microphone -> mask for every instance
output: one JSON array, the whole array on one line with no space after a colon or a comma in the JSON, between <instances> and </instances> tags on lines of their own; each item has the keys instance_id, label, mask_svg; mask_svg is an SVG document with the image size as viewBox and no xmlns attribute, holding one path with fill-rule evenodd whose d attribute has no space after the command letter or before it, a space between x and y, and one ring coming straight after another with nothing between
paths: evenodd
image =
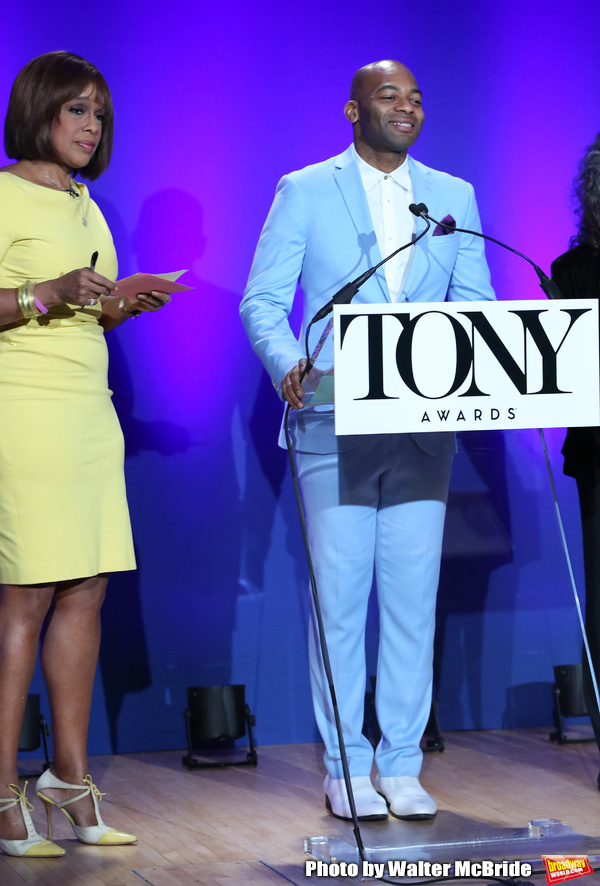
<instances>
[{"instance_id":1,"label":"microphone","mask_svg":"<svg viewBox=\"0 0 600 886\"><path fill-rule=\"evenodd\" d=\"M413 214L421 216L426 221L426 228L417 236L412 238L410 242L404 244L354 280L344 285L313 317L307 327L307 333L313 324L328 315L336 304L349 304L360 288L380 267L403 250L417 243L429 230L431 223L427 215L428 211L427 206L422 203L417 207L412 203L409 208Z\"/></svg>"},{"instance_id":2,"label":"microphone","mask_svg":"<svg viewBox=\"0 0 600 886\"><path fill-rule=\"evenodd\" d=\"M459 228L454 225L438 221L429 215L427 208L424 204L412 205L408 208L416 215L418 215L443 228L447 229L452 233L456 231L467 233L489 240L518 255L531 264L536 272L540 281L540 286L547 298L551 299L562 298L562 294L557 284L542 271L532 260L522 253L502 242L492 237L476 231Z\"/></svg>"},{"instance_id":3,"label":"microphone","mask_svg":"<svg viewBox=\"0 0 600 886\"><path fill-rule=\"evenodd\" d=\"M408 208L414 215L419 216L427 220L428 218L428 207L423 203L416 204L411 203Z\"/></svg>"}]
</instances>

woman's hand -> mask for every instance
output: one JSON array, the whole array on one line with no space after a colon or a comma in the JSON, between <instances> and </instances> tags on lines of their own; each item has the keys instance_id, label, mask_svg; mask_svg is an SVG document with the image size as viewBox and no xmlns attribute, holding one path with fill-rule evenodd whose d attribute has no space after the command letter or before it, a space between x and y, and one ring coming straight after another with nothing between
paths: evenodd
<instances>
[{"instance_id":1,"label":"woman's hand","mask_svg":"<svg viewBox=\"0 0 600 886\"><path fill-rule=\"evenodd\" d=\"M65 303L83 306L90 306L96 304L101 297L109 296L116 288L116 283L87 268L82 268L68 273L58 278L40 283L35 285L35 295L47 308L60 303Z\"/></svg>"},{"instance_id":2,"label":"woman's hand","mask_svg":"<svg viewBox=\"0 0 600 886\"><path fill-rule=\"evenodd\" d=\"M154 312L158 310L171 300L170 294L156 291L148 293L138 293L134 299L123 296L119 297L118 288L114 297L102 299L102 315L100 319L100 323L106 331L113 329L132 317L136 317L142 312Z\"/></svg>"},{"instance_id":3,"label":"woman's hand","mask_svg":"<svg viewBox=\"0 0 600 886\"><path fill-rule=\"evenodd\" d=\"M124 298L124 310L128 313L134 314L140 311L154 312L160 309L171 300L171 296L167 293L157 291L153 291L149 293L138 293L135 299Z\"/></svg>"}]
</instances>

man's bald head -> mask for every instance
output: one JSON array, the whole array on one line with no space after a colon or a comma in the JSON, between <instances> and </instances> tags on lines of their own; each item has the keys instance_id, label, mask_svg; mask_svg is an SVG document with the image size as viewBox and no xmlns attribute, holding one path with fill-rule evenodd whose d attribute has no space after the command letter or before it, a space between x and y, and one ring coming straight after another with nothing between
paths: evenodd
<instances>
[{"instance_id":1,"label":"man's bald head","mask_svg":"<svg viewBox=\"0 0 600 886\"><path fill-rule=\"evenodd\" d=\"M409 69L400 62L393 60L384 60L365 65L356 71L351 80L350 95L350 100L358 100L363 96L371 91L374 83L378 82L382 77L385 79L387 75L391 76L400 72L404 72L411 76L413 76Z\"/></svg>"}]
</instances>

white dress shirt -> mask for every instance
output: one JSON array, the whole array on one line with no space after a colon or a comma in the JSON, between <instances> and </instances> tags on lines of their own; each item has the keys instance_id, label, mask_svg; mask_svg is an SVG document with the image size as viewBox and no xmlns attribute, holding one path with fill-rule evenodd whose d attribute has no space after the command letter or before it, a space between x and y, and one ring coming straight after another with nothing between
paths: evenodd
<instances>
[{"instance_id":1,"label":"white dress shirt","mask_svg":"<svg viewBox=\"0 0 600 886\"><path fill-rule=\"evenodd\" d=\"M416 231L416 218L407 207L414 201L413 187L408 163L406 159L397 169L390 173L385 173L370 165L360 157L354 148L374 228L382 259L404 244L410 241ZM383 266L391 300L395 302L402 300L402 293L412 259L414 247L409 247L387 262Z\"/></svg>"}]
</instances>

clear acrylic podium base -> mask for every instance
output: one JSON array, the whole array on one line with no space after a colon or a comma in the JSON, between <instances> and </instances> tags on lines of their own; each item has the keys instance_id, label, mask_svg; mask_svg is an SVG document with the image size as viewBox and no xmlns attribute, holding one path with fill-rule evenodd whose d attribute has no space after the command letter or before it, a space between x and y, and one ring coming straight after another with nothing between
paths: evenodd
<instances>
[{"instance_id":1,"label":"clear acrylic podium base","mask_svg":"<svg viewBox=\"0 0 600 886\"><path fill-rule=\"evenodd\" d=\"M491 825L440 812L432 822L389 822L385 843L369 842L376 834L376 826L361 826L366 861L377 863L386 863L399 860L451 863L460 860L520 861L530 863L534 870L544 870L542 855L587 855L592 865L600 859L600 838L576 834L571 827L555 819L531 820L526 828L495 828ZM317 860L328 862L361 862L351 826L347 837L319 836L305 838L304 851Z\"/></svg>"}]
</instances>

